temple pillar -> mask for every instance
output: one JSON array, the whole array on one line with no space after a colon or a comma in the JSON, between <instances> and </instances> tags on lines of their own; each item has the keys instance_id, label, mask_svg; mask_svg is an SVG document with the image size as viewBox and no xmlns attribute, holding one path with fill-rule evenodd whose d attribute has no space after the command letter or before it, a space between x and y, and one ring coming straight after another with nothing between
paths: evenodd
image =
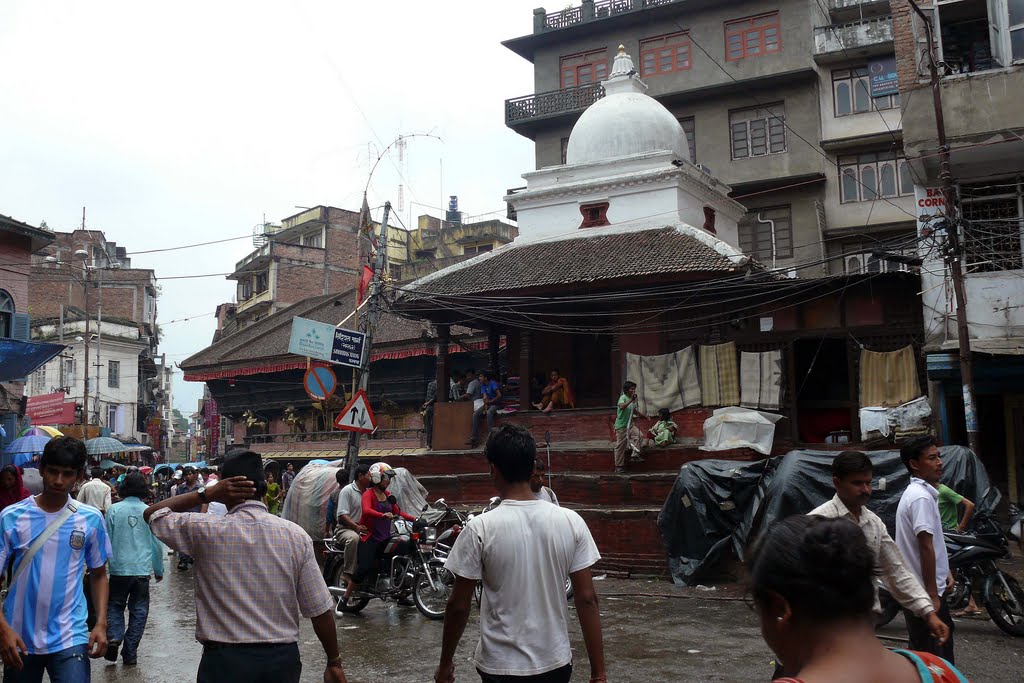
<instances>
[{"instance_id":1,"label":"temple pillar","mask_svg":"<svg viewBox=\"0 0 1024 683\"><path fill-rule=\"evenodd\" d=\"M490 327L488 331L488 342L489 364L489 369L494 373L496 378L500 373L499 351L500 337L499 330L495 327Z\"/></svg>"},{"instance_id":2,"label":"temple pillar","mask_svg":"<svg viewBox=\"0 0 1024 683\"><path fill-rule=\"evenodd\" d=\"M450 339L450 325L437 325L438 336L436 358L437 403L444 403L449 401L449 379L448 350Z\"/></svg>"},{"instance_id":3,"label":"temple pillar","mask_svg":"<svg viewBox=\"0 0 1024 683\"><path fill-rule=\"evenodd\" d=\"M612 336L611 349L611 358L612 390L610 398L611 405L615 405L619 397L624 380L624 370L625 360L621 345L620 335L616 334Z\"/></svg>"},{"instance_id":4,"label":"temple pillar","mask_svg":"<svg viewBox=\"0 0 1024 683\"><path fill-rule=\"evenodd\" d=\"M520 411L532 410L530 391L531 387L532 338L531 332L525 329L520 330L519 353L519 372L520 382L519 387Z\"/></svg>"}]
</instances>

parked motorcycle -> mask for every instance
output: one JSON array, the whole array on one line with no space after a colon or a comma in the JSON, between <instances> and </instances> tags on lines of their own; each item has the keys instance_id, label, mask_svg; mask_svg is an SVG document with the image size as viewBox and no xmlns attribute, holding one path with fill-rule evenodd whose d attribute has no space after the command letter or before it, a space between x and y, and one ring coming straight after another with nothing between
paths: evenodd
<instances>
[{"instance_id":1,"label":"parked motorcycle","mask_svg":"<svg viewBox=\"0 0 1024 683\"><path fill-rule=\"evenodd\" d=\"M944 534L954 585L948 597L950 609L960 609L966 606L972 593L978 596L995 624L1003 631L1014 636L1024 636L1024 591L1015 578L1003 572L996 561L1010 558L1009 544L1006 535L995 521L987 517L978 517L975 522L973 534L959 534L948 532ZM875 623L880 626L889 623L899 611L900 607L884 587L880 587L879 596L883 611Z\"/></svg>"},{"instance_id":2,"label":"parked motorcycle","mask_svg":"<svg viewBox=\"0 0 1024 683\"><path fill-rule=\"evenodd\" d=\"M433 547L437 537L437 527L428 526L422 516L413 525L403 519L393 520L391 536L387 542L378 568L359 585L346 600L344 596L347 587L342 577L343 563L343 547L333 539L325 539L327 561L323 572L331 593L338 598L336 614L359 613L373 598L387 602L393 600L400 603L411 599L421 614L432 620L441 620L454 583L454 576L444 568L443 561L433 556Z\"/></svg>"}]
</instances>

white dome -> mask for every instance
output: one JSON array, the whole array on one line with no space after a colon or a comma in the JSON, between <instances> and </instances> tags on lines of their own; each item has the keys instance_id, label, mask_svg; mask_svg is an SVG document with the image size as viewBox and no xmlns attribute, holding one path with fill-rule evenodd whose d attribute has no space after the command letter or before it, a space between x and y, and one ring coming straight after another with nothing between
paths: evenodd
<instances>
[{"instance_id":1,"label":"white dome","mask_svg":"<svg viewBox=\"0 0 1024 683\"><path fill-rule=\"evenodd\" d=\"M664 106L643 92L647 88L639 79L629 57L621 46L608 80L603 82L607 95L593 104L583 113L571 132L567 149L566 164L574 164L603 161L630 155L670 150L681 159L692 162L685 133L680 123Z\"/></svg>"}]
</instances>

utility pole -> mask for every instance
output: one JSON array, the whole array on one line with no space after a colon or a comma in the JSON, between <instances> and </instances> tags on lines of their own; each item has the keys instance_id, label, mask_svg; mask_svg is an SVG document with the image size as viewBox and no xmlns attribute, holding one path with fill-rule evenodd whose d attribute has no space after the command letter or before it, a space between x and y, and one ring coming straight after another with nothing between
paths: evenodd
<instances>
[{"instance_id":1,"label":"utility pole","mask_svg":"<svg viewBox=\"0 0 1024 683\"><path fill-rule=\"evenodd\" d=\"M940 179L945 207L944 211L948 244L946 260L950 267L951 277L954 291L965 420L969 448L980 457L980 441L976 409L973 372L973 361L970 343L962 260L962 246L960 240L960 223L957 213L951 168L950 149L946 138L941 93L941 81L936 60L933 29L930 21L914 0L910 0L911 7L923 20L927 35L930 78L932 91L940 156Z\"/></svg>"},{"instance_id":2,"label":"utility pole","mask_svg":"<svg viewBox=\"0 0 1024 683\"><path fill-rule=\"evenodd\" d=\"M383 281L387 264L388 243L387 238L388 223L391 206L390 202L385 202L375 262L373 279L370 284L370 291L368 297L368 314L361 319L360 327L364 327L365 338L359 372L358 389L365 391L368 385L372 342L373 336L378 324L382 307L381 302L383 295ZM354 480L355 470L358 465L358 456L361 433L354 431L350 433L346 457L346 462L350 475L350 480Z\"/></svg>"}]
</instances>

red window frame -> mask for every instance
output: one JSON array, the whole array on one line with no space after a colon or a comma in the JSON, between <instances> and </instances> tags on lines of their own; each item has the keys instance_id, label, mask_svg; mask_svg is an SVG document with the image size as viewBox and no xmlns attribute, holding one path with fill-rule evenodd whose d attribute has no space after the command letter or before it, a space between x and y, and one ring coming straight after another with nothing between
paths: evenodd
<instances>
[{"instance_id":1,"label":"red window frame","mask_svg":"<svg viewBox=\"0 0 1024 683\"><path fill-rule=\"evenodd\" d=\"M560 57L560 87L563 89L596 83L607 78L608 72L608 63L607 48L602 48Z\"/></svg>"},{"instance_id":2,"label":"red window frame","mask_svg":"<svg viewBox=\"0 0 1024 683\"><path fill-rule=\"evenodd\" d=\"M677 71L689 70L692 66L691 43L688 30L676 33L659 36L642 40L640 44L640 54L641 74L644 78Z\"/></svg>"},{"instance_id":3,"label":"red window frame","mask_svg":"<svg viewBox=\"0 0 1024 683\"><path fill-rule=\"evenodd\" d=\"M777 53L781 51L781 24L778 10L754 16L728 21L724 23L726 61L736 61L749 57L759 57L764 55Z\"/></svg>"}]
</instances>

